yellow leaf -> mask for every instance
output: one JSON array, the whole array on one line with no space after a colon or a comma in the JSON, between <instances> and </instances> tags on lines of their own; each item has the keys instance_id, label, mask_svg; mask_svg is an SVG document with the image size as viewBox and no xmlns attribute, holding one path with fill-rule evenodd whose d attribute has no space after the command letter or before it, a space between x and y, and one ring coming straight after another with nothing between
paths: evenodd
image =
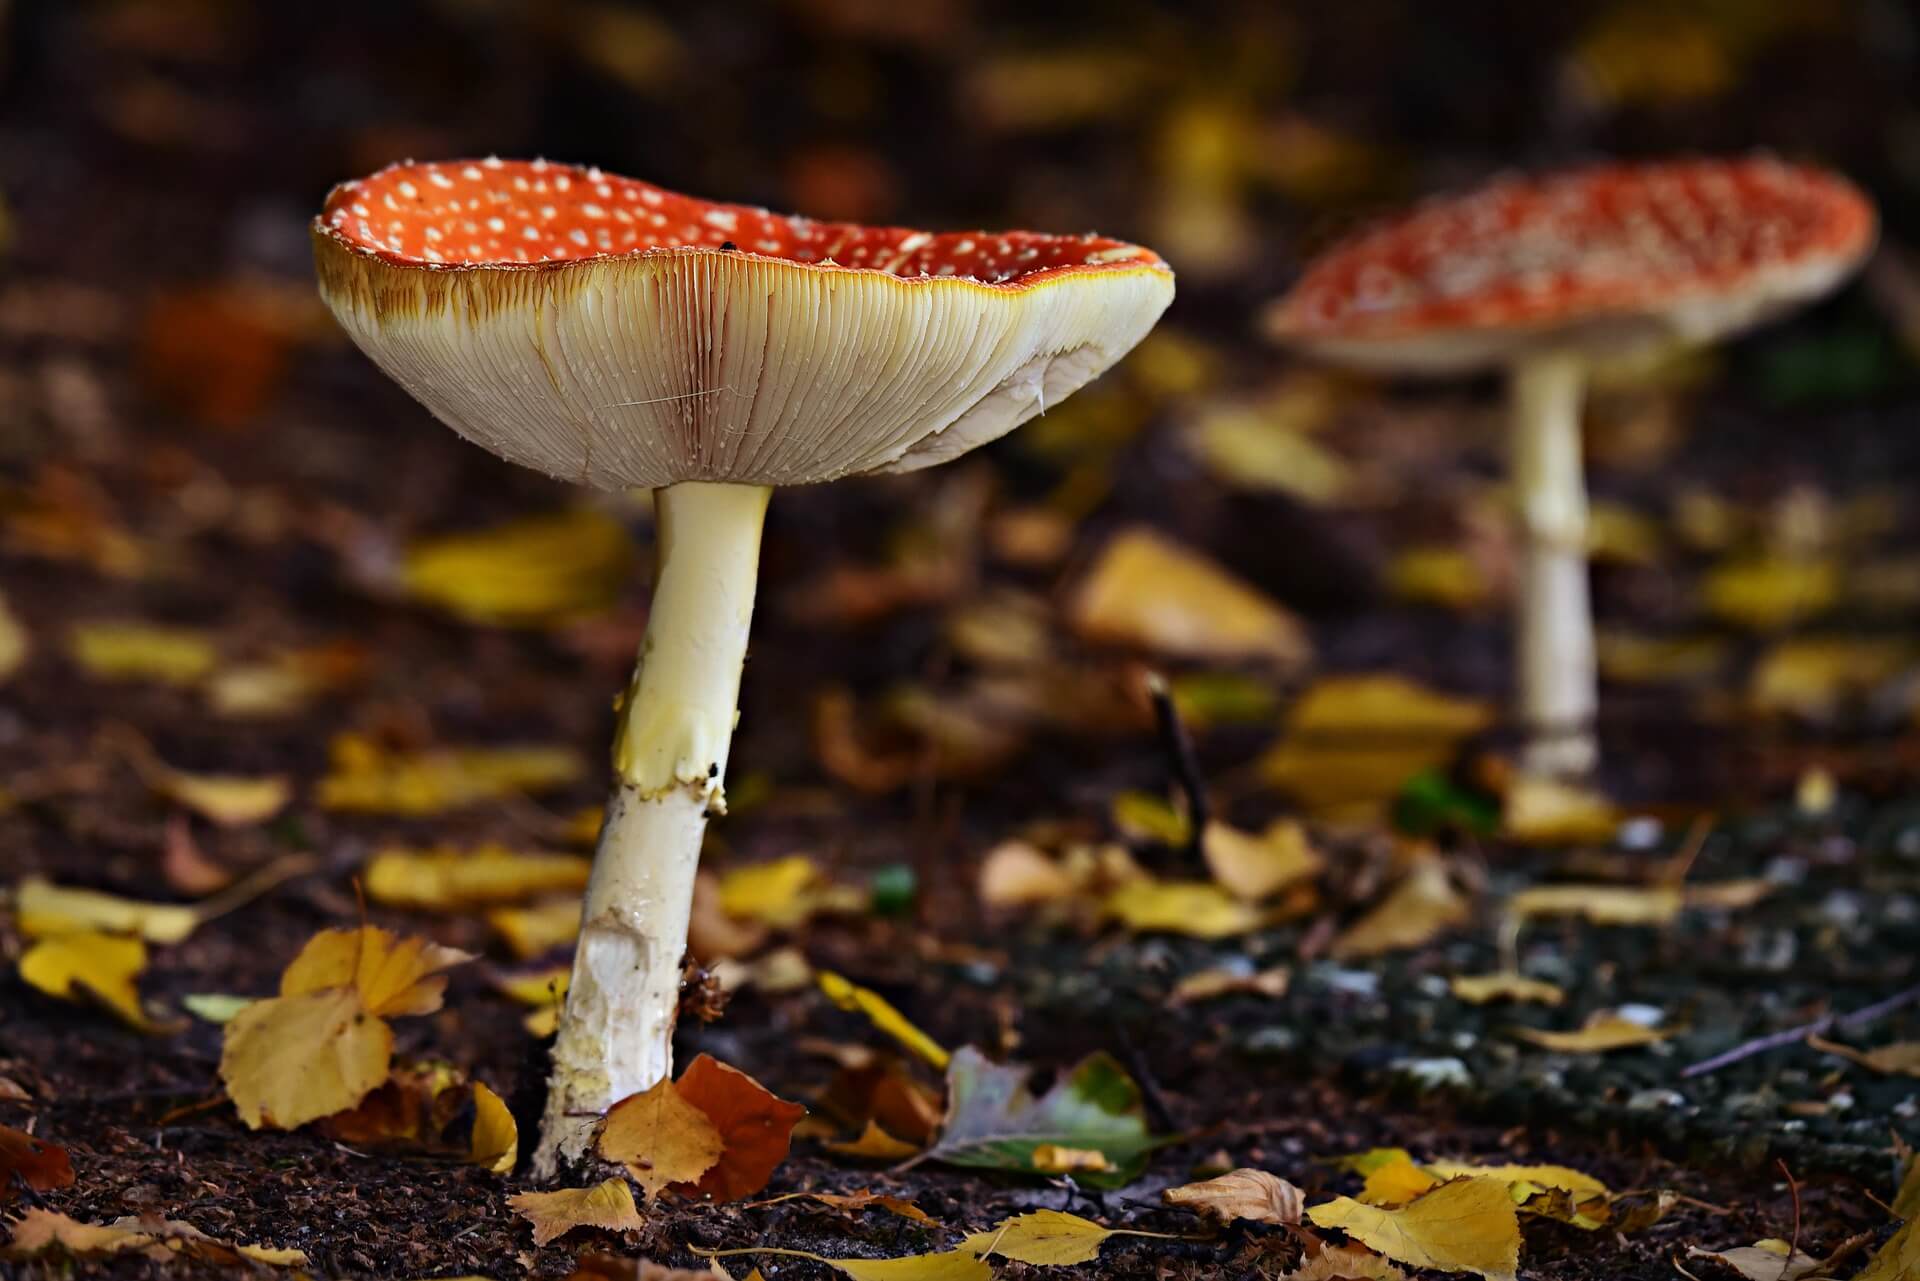
<instances>
[{"instance_id":1,"label":"yellow leaf","mask_svg":"<svg viewBox=\"0 0 1920 1281\"><path fill-rule=\"evenodd\" d=\"M1270 680L1248 673L1228 671L1182 673L1171 681L1171 690L1177 710L1186 722L1200 728L1217 725L1270 726L1276 718L1280 697Z\"/></svg>"},{"instance_id":2,"label":"yellow leaf","mask_svg":"<svg viewBox=\"0 0 1920 1281\"><path fill-rule=\"evenodd\" d=\"M1858 636L1823 636L1790 639L1773 646L1757 663L1750 678L1749 703L1755 714L1800 716L1812 719L1832 716L1854 702L1863 701L1909 672L1916 653L1915 645L1907 640Z\"/></svg>"},{"instance_id":3,"label":"yellow leaf","mask_svg":"<svg viewBox=\"0 0 1920 1281\"><path fill-rule=\"evenodd\" d=\"M870 1119L861 1134L855 1140L825 1143L826 1149L843 1156L884 1161L898 1161L917 1155L922 1148L896 1138L881 1127L878 1122Z\"/></svg>"},{"instance_id":4,"label":"yellow leaf","mask_svg":"<svg viewBox=\"0 0 1920 1281\"><path fill-rule=\"evenodd\" d=\"M134 934L153 943L174 944L186 940L202 921L201 911L190 905L141 902L91 890L56 885L36 875L22 880L16 891L14 904L18 928L26 936L40 938L79 931L97 931L115 934Z\"/></svg>"},{"instance_id":5,"label":"yellow leaf","mask_svg":"<svg viewBox=\"0 0 1920 1281\"><path fill-rule=\"evenodd\" d=\"M1328 953L1336 959L1354 959L1425 945L1447 931L1465 923L1471 915L1469 902L1455 890L1439 857L1426 854L1418 858L1389 896L1333 941Z\"/></svg>"},{"instance_id":6,"label":"yellow leaf","mask_svg":"<svg viewBox=\"0 0 1920 1281\"><path fill-rule=\"evenodd\" d=\"M1041 1266L1068 1266L1089 1262L1097 1257L1101 1244L1113 1234L1112 1230L1075 1215L1055 1210L1040 1210L1007 1219L995 1228L969 1235L960 1244L959 1249L983 1256L994 1254L1022 1263Z\"/></svg>"},{"instance_id":7,"label":"yellow leaf","mask_svg":"<svg viewBox=\"0 0 1920 1281\"><path fill-rule=\"evenodd\" d=\"M788 928L803 923L813 911L808 892L824 877L814 861L803 855L791 855L774 861L728 870L720 879L720 905L726 914L737 919L756 921L778 928Z\"/></svg>"},{"instance_id":8,"label":"yellow leaf","mask_svg":"<svg viewBox=\"0 0 1920 1281\"><path fill-rule=\"evenodd\" d=\"M1400 1206L1412 1201L1443 1182L1442 1178L1416 1165L1403 1149L1377 1150L1380 1162L1366 1170L1363 1189L1358 1199L1372 1206Z\"/></svg>"},{"instance_id":9,"label":"yellow leaf","mask_svg":"<svg viewBox=\"0 0 1920 1281\"><path fill-rule=\"evenodd\" d=\"M1454 976L1449 979L1449 987L1455 997L1476 1006L1498 1001L1510 1001L1518 1003L1537 1003L1556 1007L1564 1002L1565 991L1551 983L1507 971L1475 976Z\"/></svg>"},{"instance_id":10,"label":"yellow leaf","mask_svg":"<svg viewBox=\"0 0 1920 1281\"><path fill-rule=\"evenodd\" d=\"M1034 1148L1029 1162L1035 1171L1044 1174L1065 1174L1081 1172L1105 1172L1115 1168L1106 1154L1096 1149L1084 1149L1043 1142Z\"/></svg>"},{"instance_id":11,"label":"yellow leaf","mask_svg":"<svg viewBox=\"0 0 1920 1281\"><path fill-rule=\"evenodd\" d=\"M1617 503L1600 501L1592 504L1589 513L1587 540L1589 557L1596 562L1609 562L1640 567L1657 567L1664 555L1665 541L1660 524L1648 515Z\"/></svg>"},{"instance_id":12,"label":"yellow leaf","mask_svg":"<svg viewBox=\"0 0 1920 1281\"><path fill-rule=\"evenodd\" d=\"M468 850L446 845L423 851L391 846L377 852L366 867L364 888L373 901L394 906L448 910L519 900L533 896L584 890L591 870L591 859L579 855L517 851L502 844L486 843Z\"/></svg>"},{"instance_id":13,"label":"yellow leaf","mask_svg":"<svg viewBox=\"0 0 1920 1281\"><path fill-rule=\"evenodd\" d=\"M44 994L76 1002L89 993L125 1022L140 1031L152 1033L170 1030L150 1018L142 1005L135 982L146 964L146 949L141 939L90 931L65 932L35 942L21 955L18 966L21 979Z\"/></svg>"},{"instance_id":14,"label":"yellow leaf","mask_svg":"<svg viewBox=\"0 0 1920 1281\"><path fill-rule=\"evenodd\" d=\"M560 947L571 945L577 937L581 921L581 904L578 898L550 900L527 907L505 907L492 909L485 914L488 924L499 933L516 956L524 960L539 956Z\"/></svg>"},{"instance_id":15,"label":"yellow leaf","mask_svg":"<svg viewBox=\"0 0 1920 1281\"><path fill-rule=\"evenodd\" d=\"M147 778L148 785L161 795L223 827L242 827L265 821L282 811L292 798L292 785L287 777L280 775L253 777L194 773L168 768Z\"/></svg>"},{"instance_id":16,"label":"yellow leaf","mask_svg":"<svg viewBox=\"0 0 1920 1281\"><path fill-rule=\"evenodd\" d=\"M1920 1219L1920 1158L1908 1156L1906 1162L1906 1172L1890 1205L1895 1219Z\"/></svg>"},{"instance_id":17,"label":"yellow leaf","mask_svg":"<svg viewBox=\"0 0 1920 1281\"><path fill-rule=\"evenodd\" d=\"M1677 885L1634 887L1599 884L1569 884L1535 887L1515 893L1504 903L1507 916L1522 921L1545 917L1578 916L1598 925L1660 925L1673 921L1685 904L1685 892Z\"/></svg>"},{"instance_id":18,"label":"yellow leaf","mask_svg":"<svg viewBox=\"0 0 1920 1281\"><path fill-rule=\"evenodd\" d=\"M992 909L1036 906L1072 898L1076 891L1075 882L1058 863L1032 844L1018 839L1005 841L991 849L984 857L978 877L978 894L983 905Z\"/></svg>"},{"instance_id":19,"label":"yellow leaf","mask_svg":"<svg viewBox=\"0 0 1920 1281\"><path fill-rule=\"evenodd\" d=\"M1863 1270L1856 1275L1853 1281L1910 1281L1920 1273L1920 1221L1910 1221L1883 1245L1868 1261Z\"/></svg>"},{"instance_id":20,"label":"yellow leaf","mask_svg":"<svg viewBox=\"0 0 1920 1281\"><path fill-rule=\"evenodd\" d=\"M553 1006L563 1002L570 982L571 964L561 963L518 972L494 972L489 976L495 988L512 999L526 1005L540 1007Z\"/></svg>"},{"instance_id":21,"label":"yellow leaf","mask_svg":"<svg viewBox=\"0 0 1920 1281\"><path fill-rule=\"evenodd\" d=\"M617 1176L591 1187L563 1189L555 1191L522 1193L508 1198L506 1205L533 1225L535 1245L544 1245L576 1227L593 1227L615 1232L638 1231L646 1226L625 1179Z\"/></svg>"},{"instance_id":22,"label":"yellow leaf","mask_svg":"<svg viewBox=\"0 0 1920 1281\"><path fill-rule=\"evenodd\" d=\"M1603 1053L1621 1049L1641 1047L1666 1040L1677 1032L1677 1028L1653 1027L1625 1018L1612 1011L1602 1010L1589 1017L1578 1030L1556 1031L1527 1028L1512 1029L1515 1036L1529 1043L1555 1052L1573 1054Z\"/></svg>"},{"instance_id":23,"label":"yellow leaf","mask_svg":"<svg viewBox=\"0 0 1920 1281\"><path fill-rule=\"evenodd\" d=\"M1259 760L1261 774L1309 809L1343 817L1373 816L1417 773L1447 765L1462 742L1492 724L1493 709L1482 703L1438 693L1391 673L1329 677L1314 684L1288 709L1279 743Z\"/></svg>"},{"instance_id":24,"label":"yellow leaf","mask_svg":"<svg viewBox=\"0 0 1920 1281\"><path fill-rule=\"evenodd\" d=\"M1303 624L1271 599L1202 556L1143 526L1124 530L1109 541L1070 598L1067 617L1076 631L1090 639L1121 644L1175 656L1200 659L1263 659L1286 669L1302 665L1311 658L1311 644Z\"/></svg>"},{"instance_id":25,"label":"yellow leaf","mask_svg":"<svg viewBox=\"0 0 1920 1281\"><path fill-rule=\"evenodd\" d=\"M32 645L28 631L17 615L8 606L4 596L0 594L0 682L7 680L22 667L31 653Z\"/></svg>"},{"instance_id":26,"label":"yellow leaf","mask_svg":"<svg viewBox=\"0 0 1920 1281\"><path fill-rule=\"evenodd\" d=\"M833 971L819 970L815 976L819 988L838 1008L865 1015L875 1026L917 1057L937 1070L944 1071L951 1058L950 1053L912 1023L895 1007L877 993L854 984Z\"/></svg>"},{"instance_id":27,"label":"yellow leaf","mask_svg":"<svg viewBox=\"0 0 1920 1281\"><path fill-rule=\"evenodd\" d=\"M1270 413L1255 405L1226 404L1207 408L1186 428L1181 439L1186 448L1218 479L1247 490L1282 493L1314 507L1340 502L1352 484L1352 467L1342 458L1301 429L1312 421L1290 422L1286 413ZM1315 408L1321 417L1333 406L1330 398Z\"/></svg>"},{"instance_id":28,"label":"yellow leaf","mask_svg":"<svg viewBox=\"0 0 1920 1281\"><path fill-rule=\"evenodd\" d=\"M623 1165L651 1198L672 1183L695 1183L720 1160L726 1143L706 1113L682 1097L673 1079L664 1077L651 1088L617 1102L605 1113L596 1148L603 1158Z\"/></svg>"},{"instance_id":29,"label":"yellow leaf","mask_svg":"<svg viewBox=\"0 0 1920 1281\"><path fill-rule=\"evenodd\" d=\"M68 634L69 653L88 675L107 680L147 681L176 686L194 685L216 666L219 654L211 638L202 631L130 621L98 621L76 624Z\"/></svg>"},{"instance_id":30,"label":"yellow leaf","mask_svg":"<svg viewBox=\"0 0 1920 1281\"><path fill-rule=\"evenodd\" d=\"M1453 1161L1437 1160L1428 1162L1422 1167L1429 1173L1448 1180L1464 1176L1499 1179L1511 1185L1533 1184L1540 1188L1564 1190L1581 1203L1609 1198L1612 1194L1604 1183L1582 1172L1558 1165L1493 1164L1485 1165Z\"/></svg>"},{"instance_id":31,"label":"yellow leaf","mask_svg":"<svg viewBox=\"0 0 1920 1281\"><path fill-rule=\"evenodd\" d=\"M1258 995L1276 999L1285 995L1290 985L1290 969L1285 966L1277 966L1261 971L1249 972L1223 967L1199 971L1182 978L1171 991L1170 999L1176 1006L1237 994Z\"/></svg>"},{"instance_id":32,"label":"yellow leaf","mask_svg":"<svg viewBox=\"0 0 1920 1281\"><path fill-rule=\"evenodd\" d=\"M1602 675L1610 681L1633 684L1652 684L1701 681L1720 672L1731 655L1731 646L1722 636L1653 637L1616 630L1601 630L1596 639L1597 662Z\"/></svg>"},{"instance_id":33,"label":"yellow leaf","mask_svg":"<svg viewBox=\"0 0 1920 1281\"><path fill-rule=\"evenodd\" d=\"M1722 620L1757 632L1774 630L1827 611L1838 599L1841 588L1840 567L1832 561L1779 556L1724 563L1708 573L1702 583L1702 597L1709 611Z\"/></svg>"},{"instance_id":34,"label":"yellow leaf","mask_svg":"<svg viewBox=\"0 0 1920 1281\"><path fill-rule=\"evenodd\" d=\"M1503 834L1517 842L1535 844L1608 843L1618 831L1623 816L1610 800L1595 792L1551 778L1524 774L1515 778L1505 794L1503 808Z\"/></svg>"},{"instance_id":35,"label":"yellow leaf","mask_svg":"<svg viewBox=\"0 0 1920 1281\"><path fill-rule=\"evenodd\" d=\"M353 988L334 987L259 1001L239 1013L227 1024L220 1073L240 1117L249 1128L290 1129L355 1106L388 1078L393 1042L389 1024L366 1011Z\"/></svg>"},{"instance_id":36,"label":"yellow leaf","mask_svg":"<svg viewBox=\"0 0 1920 1281\"><path fill-rule=\"evenodd\" d=\"M483 1083L474 1082L472 1095L475 1112L467 1160L469 1164L480 1166L495 1174L510 1174L517 1162L518 1150L517 1122L499 1095Z\"/></svg>"},{"instance_id":37,"label":"yellow leaf","mask_svg":"<svg viewBox=\"0 0 1920 1281\"><path fill-rule=\"evenodd\" d=\"M1123 790L1116 793L1110 805L1110 816L1116 829L1122 836L1134 841L1155 841L1175 847L1184 846L1190 838L1191 826L1187 816L1160 796L1138 790Z\"/></svg>"},{"instance_id":38,"label":"yellow leaf","mask_svg":"<svg viewBox=\"0 0 1920 1281\"><path fill-rule=\"evenodd\" d=\"M524 518L487 530L420 541L406 548L399 571L400 588L411 598L442 609L466 621L484 624L537 625L570 620L609 608L631 578L636 549L623 523L603 512L584 507L553 515Z\"/></svg>"},{"instance_id":39,"label":"yellow leaf","mask_svg":"<svg viewBox=\"0 0 1920 1281\"><path fill-rule=\"evenodd\" d=\"M1344 1197L1310 1209L1307 1217L1318 1227L1340 1230L1370 1248L1408 1266L1452 1272L1471 1271L1491 1281L1515 1281L1521 1239L1517 1214L1506 1186L1497 1180L1468 1178L1440 1185L1399 1209L1378 1209Z\"/></svg>"},{"instance_id":40,"label":"yellow leaf","mask_svg":"<svg viewBox=\"0 0 1920 1281\"><path fill-rule=\"evenodd\" d=\"M1216 821L1208 824L1203 837L1203 855L1214 880L1237 897L1250 902L1264 899L1297 882L1317 875L1325 863L1313 846L1302 824L1289 819L1278 819L1257 836Z\"/></svg>"},{"instance_id":41,"label":"yellow leaf","mask_svg":"<svg viewBox=\"0 0 1920 1281\"><path fill-rule=\"evenodd\" d=\"M1465 613L1485 605L1492 596L1492 587L1480 563L1468 552L1456 547L1439 545L1417 545L1400 551L1386 567L1385 588L1397 599L1416 604L1431 605Z\"/></svg>"},{"instance_id":42,"label":"yellow leaf","mask_svg":"<svg viewBox=\"0 0 1920 1281\"><path fill-rule=\"evenodd\" d=\"M1293 1184L1262 1170L1241 1168L1215 1178L1163 1190L1162 1201L1169 1205L1186 1207L1222 1225L1237 1219L1276 1225L1299 1224L1304 1205L1303 1192Z\"/></svg>"},{"instance_id":43,"label":"yellow leaf","mask_svg":"<svg viewBox=\"0 0 1920 1281\"><path fill-rule=\"evenodd\" d=\"M325 929L312 937L282 975L280 994L285 998L336 987L352 987L364 1009L376 1016L421 1015L440 1009L447 980L439 971L475 958L471 954L417 937L401 937L379 927L365 926L354 929Z\"/></svg>"},{"instance_id":44,"label":"yellow leaf","mask_svg":"<svg viewBox=\"0 0 1920 1281\"><path fill-rule=\"evenodd\" d=\"M330 746L330 769L317 788L317 797L323 808L351 812L425 816L480 802L547 790L572 782L581 772L581 758L569 749L540 746L430 750L423 752L388 751L363 736L348 733L336 736Z\"/></svg>"},{"instance_id":45,"label":"yellow leaf","mask_svg":"<svg viewBox=\"0 0 1920 1281\"><path fill-rule=\"evenodd\" d=\"M1225 938L1249 932L1261 924L1263 917L1257 909L1236 899L1220 887L1209 883L1139 879L1123 884L1108 894L1103 904L1104 912L1135 932L1160 932L1181 934L1202 938Z\"/></svg>"}]
</instances>

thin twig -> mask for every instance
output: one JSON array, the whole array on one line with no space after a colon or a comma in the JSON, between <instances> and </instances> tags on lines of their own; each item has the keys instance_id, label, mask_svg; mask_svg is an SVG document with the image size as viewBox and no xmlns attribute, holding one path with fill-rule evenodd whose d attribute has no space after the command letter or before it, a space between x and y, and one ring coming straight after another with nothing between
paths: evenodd
<instances>
[{"instance_id":1,"label":"thin twig","mask_svg":"<svg viewBox=\"0 0 1920 1281\"><path fill-rule=\"evenodd\" d=\"M1145 678L1145 685L1153 705L1160 742L1186 800L1189 823L1188 854L1197 861L1201 858L1204 832L1210 818L1210 808L1192 740L1178 713L1167 681L1160 673L1149 671Z\"/></svg>"},{"instance_id":2,"label":"thin twig","mask_svg":"<svg viewBox=\"0 0 1920 1281\"><path fill-rule=\"evenodd\" d=\"M1797 1255L1802 1226L1802 1208L1798 1184L1783 1158L1777 1158L1776 1162L1787 1181L1793 1205L1793 1227L1788 1250L1776 1281L1785 1281Z\"/></svg>"},{"instance_id":3,"label":"thin twig","mask_svg":"<svg viewBox=\"0 0 1920 1281\"><path fill-rule=\"evenodd\" d=\"M1682 1071L1682 1078L1692 1078L1710 1073L1755 1055L1803 1041L1810 1036L1819 1036L1837 1028L1856 1029L1920 1000L1920 985L1915 985L1883 1000L1842 1016L1830 1014L1808 1023L1753 1039L1720 1054L1693 1064Z\"/></svg>"}]
</instances>

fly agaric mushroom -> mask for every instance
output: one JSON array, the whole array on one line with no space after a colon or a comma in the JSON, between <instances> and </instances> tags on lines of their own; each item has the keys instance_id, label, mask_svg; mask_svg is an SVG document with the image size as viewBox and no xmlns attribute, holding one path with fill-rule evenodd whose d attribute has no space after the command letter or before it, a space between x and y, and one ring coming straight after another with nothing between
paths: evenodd
<instances>
[{"instance_id":1,"label":"fly agaric mushroom","mask_svg":"<svg viewBox=\"0 0 1920 1281\"><path fill-rule=\"evenodd\" d=\"M1609 166L1539 178L1503 180L1465 195L1441 199L1330 249L1264 317L1271 337L1329 361L1378 372L1441 375L1500 369L1510 377L1511 460L1523 562L1516 598L1519 716L1530 737L1525 764L1534 773L1578 774L1598 760L1592 726L1597 690L1586 558L1587 519L1580 437L1581 404L1589 363L1680 343L1702 343L1741 330L1832 289L1862 261L1874 241L1876 218L1870 202L1851 184L1829 173L1757 157Z\"/></svg>"},{"instance_id":2,"label":"fly agaric mushroom","mask_svg":"<svg viewBox=\"0 0 1920 1281\"><path fill-rule=\"evenodd\" d=\"M1103 372L1145 336L1173 297L1173 273L1151 250L1109 239L1017 233L935 233L817 221L687 197L592 168L495 159L395 166L332 190L313 229L321 291L346 331L383 370L457 432L506 459L585 486L656 490L659 565L648 626L633 680L619 704L613 791L603 823L558 1037L536 1170L546 1176L586 1153L594 1114L667 1076L698 854L709 813L724 813L723 783L752 609L763 518L771 488L933 466L997 438Z\"/></svg>"}]
</instances>

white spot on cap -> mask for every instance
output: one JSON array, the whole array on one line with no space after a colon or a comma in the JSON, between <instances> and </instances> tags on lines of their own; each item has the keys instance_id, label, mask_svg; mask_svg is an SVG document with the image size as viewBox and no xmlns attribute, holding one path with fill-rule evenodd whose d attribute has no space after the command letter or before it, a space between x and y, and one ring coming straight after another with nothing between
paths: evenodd
<instances>
[{"instance_id":1,"label":"white spot on cap","mask_svg":"<svg viewBox=\"0 0 1920 1281\"><path fill-rule=\"evenodd\" d=\"M738 220L737 216L733 211L718 209L710 209L702 215L703 221L712 226L726 232L736 231Z\"/></svg>"}]
</instances>

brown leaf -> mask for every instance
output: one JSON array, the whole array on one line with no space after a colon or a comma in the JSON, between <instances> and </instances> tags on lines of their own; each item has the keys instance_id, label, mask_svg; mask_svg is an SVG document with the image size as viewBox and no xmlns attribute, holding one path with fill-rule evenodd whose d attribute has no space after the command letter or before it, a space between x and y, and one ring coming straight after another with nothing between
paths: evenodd
<instances>
[{"instance_id":1,"label":"brown leaf","mask_svg":"<svg viewBox=\"0 0 1920 1281\"><path fill-rule=\"evenodd\" d=\"M1298 1187L1265 1171L1242 1167L1212 1179L1163 1190L1162 1199L1166 1204L1188 1208L1223 1225L1237 1219L1278 1225L1299 1223L1304 1207L1303 1193Z\"/></svg>"},{"instance_id":2,"label":"brown leaf","mask_svg":"<svg viewBox=\"0 0 1920 1281\"><path fill-rule=\"evenodd\" d=\"M577 1227L593 1227L616 1232L642 1230L645 1226L626 1180L616 1176L591 1187L524 1193L508 1198L506 1205L533 1225L535 1245L544 1245Z\"/></svg>"},{"instance_id":3,"label":"brown leaf","mask_svg":"<svg viewBox=\"0 0 1920 1281\"><path fill-rule=\"evenodd\" d=\"M719 1161L696 1181L677 1185L670 1189L682 1195L700 1195L719 1202L740 1199L761 1190L787 1155L793 1127L807 1111L802 1105L779 1099L749 1076L702 1053L686 1070L676 1084L681 1097L707 1115L725 1144Z\"/></svg>"},{"instance_id":4,"label":"brown leaf","mask_svg":"<svg viewBox=\"0 0 1920 1281\"><path fill-rule=\"evenodd\" d=\"M16 1193L16 1179L34 1192L45 1192L72 1186L75 1178L67 1149L16 1129L0 1124L0 1204L6 1204Z\"/></svg>"},{"instance_id":5,"label":"brown leaf","mask_svg":"<svg viewBox=\"0 0 1920 1281\"><path fill-rule=\"evenodd\" d=\"M665 1077L648 1089L617 1102L606 1113L597 1143L600 1156L623 1165L651 1198L669 1185L691 1183L713 1169L724 1149L722 1137L704 1110L685 1099L674 1081Z\"/></svg>"},{"instance_id":6,"label":"brown leaf","mask_svg":"<svg viewBox=\"0 0 1920 1281\"><path fill-rule=\"evenodd\" d=\"M1920 1077L1920 1041L1897 1042L1865 1051L1811 1034L1807 1039L1808 1046L1818 1051L1835 1055L1880 1074Z\"/></svg>"}]
</instances>

